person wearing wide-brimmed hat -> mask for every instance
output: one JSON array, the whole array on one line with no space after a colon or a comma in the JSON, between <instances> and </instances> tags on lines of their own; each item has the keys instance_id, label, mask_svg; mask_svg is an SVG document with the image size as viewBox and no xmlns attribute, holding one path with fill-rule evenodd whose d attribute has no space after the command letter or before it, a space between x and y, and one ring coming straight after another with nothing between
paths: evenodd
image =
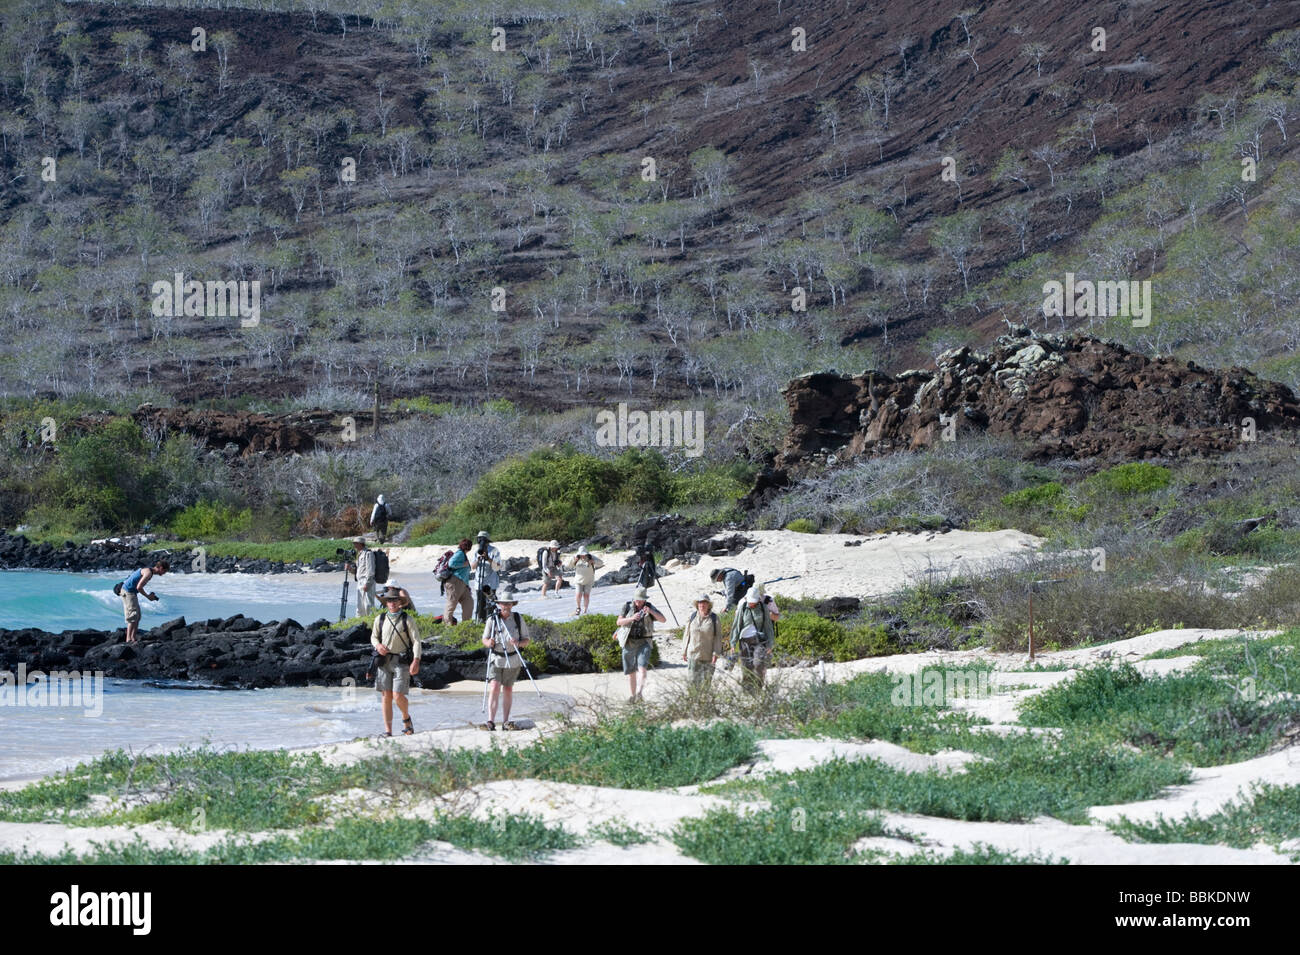
<instances>
[{"instance_id":1,"label":"person wearing wide-brimmed hat","mask_svg":"<svg viewBox=\"0 0 1300 955\"><path fill-rule=\"evenodd\" d=\"M490 731L494 729L499 696L502 703L502 722L505 729L512 730L518 727L510 721L513 687L521 668L519 649L530 642L522 616L514 611L519 597L508 583L497 596L497 612L486 622L482 642L490 651L486 678L489 690L488 719L483 728Z\"/></svg>"},{"instance_id":2,"label":"person wearing wide-brimmed hat","mask_svg":"<svg viewBox=\"0 0 1300 955\"><path fill-rule=\"evenodd\" d=\"M392 711L394 699L403 717L405 735L412 735L414 730L408 707L408 697L411 680L420 671L421 639L417 624L402 608L408 597L400 587L388 586L380 598L387 609L377 617L372 628L371 643L380 659L376 666L375 687L382 695L382 712L387 737L392 735Z\"/></svg>"},{"instance_id":3,"label":"person wearing wide-brimmed hat","mask_svg":"<svg viewBox=\"0 0 1300 955\"><path fill-rule=\"evenodd\" d=\"M646 587L639 587L635 590L633 600L625 604L616 622L618 627L626 629L622 638L622 655L623 671L629 678L630 702L635 703L642 700L653 644L653 626L655 621L666 622L664 615L648 602Z\"/></svg>"},{"instance_id":4,"label":"person wearing wide-brimmed hat","mask_svg":"<svg viewBox=\"0 0 1300 955\"><path fill-rule=\"evenodd\" d=\"M683 659L687 663L689 684L692 689L708 689L711 685L714 667L723 650L723 645L719 621L710 596L702 592L695 600L696 609L690 616L683 631L684 642Z\"/></svg>"},{"instance_id":5,"label":"person wearing wide-brimmed hat","mask_svg":"<svg viewBox=\"0 0 1300 955\"><path fill-rule=\"evenodd\" d=\"M563 585L562 566L562 559L560 555L560 545L558 540L551 540L542 554L541 561L541 568L543 579L541 597L546 597L550 585L554 583L556 598L561 597L560 591Z\"/></svg>"},{"instance_id":6,"label":"person wearing wide-brimmed hat","mask_svg":"<svg viewBox=\"0 0 1300 955\"><path fill-rule=\"evenodd\" d=\"M580 545L576 554L568 566L575 572L575 593L576 605L574 614L579 615L589 610L591 592L595 579L595 571L604 566L603 561L591 554L585 545Z\"/></svg>"},{"instance_id":7,"label":"person wearing wide-brimmed hat","mask_svg":"<svg viewBox=\"0 0 1300 955\"><path fill-rule=\"evenodd\" d=\"M730 638L731 647L739 654L739 661L744 671L743 685L752 693L762 687L775 645L775 631L774 622L763 601L763 596L757 588L751 588L738 608L732 623Z\"/></svg>"}]
</instances>

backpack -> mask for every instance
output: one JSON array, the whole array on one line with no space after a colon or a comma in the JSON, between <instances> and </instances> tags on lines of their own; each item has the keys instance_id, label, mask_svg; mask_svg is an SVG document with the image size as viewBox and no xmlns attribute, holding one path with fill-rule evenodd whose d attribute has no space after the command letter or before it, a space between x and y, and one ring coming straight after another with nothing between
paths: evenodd
<instances>
[{"instance_id":1,"label":"backpack","mask_svg":"<svg viewBox=\"0 0 1300 955\"><path fill-rule=\"evenodd\" d=\"M386 524L388 521L388 508L386 504L377 504L375 513L374 524Z\"/></svg>"},{"instance_id":2,"label":"backpack","mask_svg":"<svg viewBox=\"0 0 1300 955\"><path fill-rule=\"evenodd\" d=\"M374 553L374 581L378 584L384 584L388 582L389 568L389 560L386 552L377 549Z\"/></svg>"},{"instance_id":3,"label":"backpack","mask_svg":"<svg viewBox=\"0 0 1300 955\"><path fill-rule=\"evenodd\" d=\"M536 555L536 561L538 569L544 569L543 559L548 548L544 546L538 548Z\"/></svg>"},{"instance_id":4,"label":"backpack","mask_svg":"<svg viewBox=\"0 0 1300 955\"><path fill-rule=\"evenodd\" d=\"M449 565L450 560L454 555L455 551L448 549L439 559L435 565L433 572L437 580L442 583L446 583L453 576L453 572Z\"/></svg>"}]
</instances>

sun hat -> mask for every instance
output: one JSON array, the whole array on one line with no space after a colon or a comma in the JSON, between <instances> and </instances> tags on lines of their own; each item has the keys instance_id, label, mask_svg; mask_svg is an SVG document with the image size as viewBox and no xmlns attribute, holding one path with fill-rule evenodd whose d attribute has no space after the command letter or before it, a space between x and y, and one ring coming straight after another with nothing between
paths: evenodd
<instances>
[{"instance_id":1,"label":"sun hat","mask_svg":"<svg viewBox=\"0 0 1300 955\"><path fill-rule=\"evenodd\" d=\"M377 503L381 504L385 503L384 495L380 493L377 497Z\"/></svg>"},{"instance_id":2,"label":"sun hat","mask_svg":"<svg viewBox=\"0 0 1300 955\"><path fill-rule=\"evenodd\" d=\"M380 601L386 601L392 599L404 600L405 596L399 587L389 585L380 596Z\"/></svg>"},{"instance_id":3,"label":"sun hat","mask_svg":"<svg viewBox=\"0 0 1300 955\"><path fill-rule=\"evenodd\" d=\"M489 533L485 530L480 530L476 536L477 538L481 539L485 538L489 538Z\"/></svg>"},{"instance_id":4,"label":"sun hat","mask_svg":"<svg viewBox=\"0 0 1300 955\"><path fill-rule=\"evenodd\" d=\"M643 600L647 599L647 590L643 587L638 587L634 592L634 599L638 599Z\"/></svg>"},{"instance_id":5,"label":"sun hat","mask_svg":"<svg viewBox=\"0 0 1300 955\"><path fill-rule=\"evenodd\" d=\"M712 607L713 603L710 595L706 593L702 593L696 597L694 603L697 604L703 602L708 602Z\"/></svg>"},{"instance_id":6,"label":"sun hat","mask_svg":"<svg viewBox=\"0 0 1300 955\"><path fill-rule=\"evenodd\" d=\"M586 545L580 545L576 555L583 556L589 555L588 549Z\"/></svg>"},{"instance_id":7,"label":"sun hat","mask_svg":"<svg viewBox=\"0 0 1300 955\"><path fill-rule=\"evenodd\" d=\"M558 540L552 539L549 544L548 547L552 549L558 549L560 546Z\"/></svg>"},{"instance_id":8,"label":"sun hat","mask_svg":"<svg viewBox=\"0 0 1300 955\"><path fill-rule=\"evenodd\" d=\"M516 592L512 586L507 585L496 595L496 600L497 604L508 603L512 605L517 604L519 600Z\"/></svg>"},{"instance_id":9,"label":"sun hat","mask_svg":"<svg viewBox=\"0 0 1300 955\"><path fill-rule=\"evenodd\" d=\"M762 596L757 587L750 589L746 595L745 600L746 604L757 604L762 602Z\"/></svg>"},{"instance_id":10,"label":"sun hat","mask_svg":"<svg viewBox=\"0 0 1300 955\"><path fill-rule=\"evenodd\" d=\"M362 537L358 536L353 539L352 542L354 544L360 544L364 546L366 540Z\"/></svg>"}]
</instances>

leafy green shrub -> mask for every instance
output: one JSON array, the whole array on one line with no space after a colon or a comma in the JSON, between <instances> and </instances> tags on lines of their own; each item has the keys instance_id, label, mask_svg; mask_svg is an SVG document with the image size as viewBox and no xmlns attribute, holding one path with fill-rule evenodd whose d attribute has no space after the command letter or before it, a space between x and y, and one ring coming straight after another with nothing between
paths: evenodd
<instances>
[{"instance_id":1,"label":"leafy green shrub","mask_svg":"<svg viewBox=\"0 0 1300 955\"><path fill-rule=\"evenodd\" d=\"M1068 497L1064 485L1057 481L1050 481L1043 484L1024 488L1004 495L1000 502L1005 506L1018 509L1026 509L1038 507L1054 508L1064 502Z\"/></svg>"},{"instance_id":2,"label":"leafy green shrub","mask_svg":"<svg viewBox=\"0 0 1300 955\"><path fill-rule=\"evenodd\" d=\"M1117 667L1096 667L1083 671L1075 679L1027 699L1022 706L1022 721L1029 725L1055 726L1073 730L1090 730L1113 739L1184 759L1198 766L1217 765L1261 754L1293 727L1300 725L1300 701L1283 698L1266 702L1240 692L1236 683L1221 679L1200 664L1191 672L1161 676L1144 676L1128 663Z\"/></svg>"},{"instance_id":3,"label":"leafy green shrub","mask_svg":"<svg viewBox=\"0 0 1300 955\"><path fill-rule=\"evenodd\" d=\"M752 730L728 722L704 727L673 727L652 723L635 714L586 729L544 738L517 754L519 771L524 775L564 782L631 789L650 790L708 782L732 767L754 756L755 740Z\"/></svg>"},{"instance_id":4,"label":"leafy green shrub","mask_svg":"<svg viewBox=\"0 0 1300 955\"><path fill-rule=\"evenodd\" d=\"M219 501L199 501L177 514L172 523L172 532L181 540L211 540L244 533L250 529L252 521L251 509L236 510Z\"/></svg>"},{"instance_id":5,"label":"leafy green shrub","mask_svg":"<svg viewBox=\"0 0 1300 955\"><path fill-rule=\"evenodd\" d=\"M818 527L812 520L805 518L798 518L786 524L785 529L793 532L809 534L814 534L818 532Z\"/></svg>"},{"instance_id":6,"label":"leafy green shrub","mask_svg":"<svg viewBox=\"0 0 1300 955\"><path fill-rule=\"evenodd\" d=\"M867 625L852 629L842 624L808 612L783 613L779 622L775 651L777 656L802 660L821 660L841 662L889 652L891 645L884 627L879 625Z\"/></svg>"},{"instance_id":7,"label":"leafy green shrub","mask_svg":"<svg viewBox=\"0 0 1300 955\"><path fill-rule=\"evenodd\" d=\"M1107 493L1126 495L1147 493L1168 487L1172 481L1172 473L1169 468L1147 462L1139 461L1119 465L1100 472L1087 479L1084 483L1094 489Z\"/></svg>"}]
</instances>

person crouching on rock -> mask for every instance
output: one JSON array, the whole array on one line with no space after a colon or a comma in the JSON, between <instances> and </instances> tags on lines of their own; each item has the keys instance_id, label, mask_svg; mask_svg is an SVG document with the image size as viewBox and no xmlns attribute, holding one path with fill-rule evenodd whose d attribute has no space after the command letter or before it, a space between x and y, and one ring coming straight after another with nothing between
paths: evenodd
<instances>
[{"instance_id":1,"label":"person crouching on rock","mask_svg":"<svg viewBox=\"0 0 1300 955\"><path fill-rule=\"evenodd\" d=\"M142 594L151 601L158 601L156 593L145 591L144 587L152 577L165 575L169 569L169 563L164 560L158 560L150 567L140 568L134 571L128 578L117 585L114 589L122 599L126 626L125 643L137 642L137 635L141 612L137 595Z\"/></svg>"},{"instance_id":2,"label":"person crouching on rock","mask_svg":"<svg viewBox=\"0 0 1300 955\"><path fill-rule=\"evenodd\" d=\"M376 665L375 689L382 694L382 711L386 736L392 736L393 703L395 698L403 717L404 728L403 735L413 735L414 729L409 713L408 696L412 678L420 672L421 638L416 622L401 609L406 598L400 588L388 587L380 597L386 609L376 618L372 629L371 644L380 659Z\"/></svg>"},{"instance_id":3,"label":"person crouching on rock","mask_svg":"<svg viewBox=\"0 0 1300 955\"><path fill-rule=\"evenodd\" d=\"M483 728L489 731L494 730L499 696L502 703L503 729L516 730L518 725L510 721L513 687L521 668L521 658L517 649L530 643L522 616L513 610L517 603L517 594L508 584L497 597L497 611L486 621L482 642L490 651L486 678L489 690L488 719Z\"/></svg>"}]
</instances>

